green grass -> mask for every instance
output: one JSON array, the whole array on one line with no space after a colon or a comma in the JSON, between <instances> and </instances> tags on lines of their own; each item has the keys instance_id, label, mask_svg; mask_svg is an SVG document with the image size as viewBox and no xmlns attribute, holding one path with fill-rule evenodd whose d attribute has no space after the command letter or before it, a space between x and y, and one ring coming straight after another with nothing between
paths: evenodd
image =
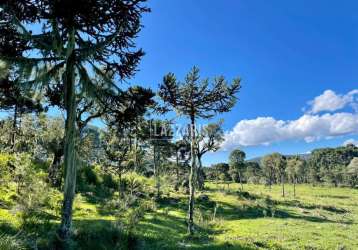
<instances>
[{"instance_id":1,"label":"green grass","mask_svg":"<svg viewBox=\"0 0 358 250\"><path fill-rule=\"evenodd\" d=\"M197 201L195 217L196 221L196 234L193 238L186 235L186 223L187 195L167 191L157 203L155 210L146 212L143 218L135 228L134 233L137 240L136 245L138 249L358 249L358 242L356 238L358 234L358 190L346 188L320 187L315 187L308 185L297 185L297 197L293 199L292 186L286 185L286 198L281 197L281 186L273 186L271 190L267 187L260 185L244 185L244 192L238 192L239 184L222 184L206 183L207 190L197 195L207 195L209 199ZM128 217L130 209L120 212L113 208L109 208L106 204L117 197L94 197L95 193L77 195L75 203L74 220L74 228L78 235L77 239L89 242L92 244L82 245L82 249L112 249L110 244L102 241L109 241L115 237L116 231L111 229L117 218L124 219ZM19 229L19 219L10 208L13 202L11 198L15 190L0 188L0 224L6 223L11 226L15 234ZM47 211L55 216L50 220L54 229L60 220L54 211ZM4 225L0 229L0 234L7 230ZM217 215L213 218L215 209Z\"/></svg>"}]
</instances>

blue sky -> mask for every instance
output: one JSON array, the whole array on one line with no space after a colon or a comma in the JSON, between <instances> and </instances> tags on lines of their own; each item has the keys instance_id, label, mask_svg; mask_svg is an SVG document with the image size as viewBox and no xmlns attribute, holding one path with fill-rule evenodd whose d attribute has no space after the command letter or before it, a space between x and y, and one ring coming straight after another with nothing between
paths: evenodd
<instances>
[{"instance_id":1,"label":"blue sky","mask_svg":"<svg viewBox=\"0 0 358 250\"><path fill-rule=\"evenodd\" d=\"M234 135L228 148L241 147L250 158L275 151L286 153L303 153L318 147L337 146L349 139L357 140L357 129L350 123L350 130L339 131L325 131L324 121L336 120L331 125L331 130L346 116L334 116L338 114L348 114L350 119L357 119L356 111L351 107L358 96L351 92L352 101L347 101L350 92L358 88L358 17L356 13L358 1L331 1L323 0L307 1L301 0L297 1L277 0L272 1L258 0L243 1L235 0L212 1L202 0L191 1L187 0L154 0L149 2L152 12L144 17L144 27L138 38L138 45L144 49L146 54L141 63L139 72L131 82L157 88L164 74L172 71L181 80L193 65L198 65L204 78L223 74L228 80L240 75L243 87L239 95L239 101L232 111L219 117L225 119L224 129L229 132L242 120L250 120L248 127L254 123L256 127L248 129L247 133L257 134L256 129L262 132L266 130L256 123L258 117L272 117L274 123L284 123L278 132L289 129L291 134L272 139L268 138L264 146L260 138L244 140L242 135ZM323 119L301 135L292 135L300 132L303 119L299 120L306 113L311 118ZM221 151L207 156L203 161L207 164L227 160L228 151ZM309 105L308 102L321 95L320 101L323 109L309 113L313 109L315 104ZM336 105L344 107L323 107L331 104L333 99L337 101ZM315 138L306 138L313 133ZM267 133L272 133L268 126ZM325 93L326 89L333 91ZM302 122L289 123L298 120ZM297 126L292 131L291 126Z\"/></svg>"},{"instance_id":2,"label":"blue sky","mask_svg":"<svg viewBox=\"0 0 358 250\"><path fill-rule=\"evenodd\" d=\"M247 154L247 159L273 152L291 154L308 152L315 148L339 146L348 141L358 144L358 30L357 1L299 0L272 0L225 0L219 1L197 0L152 0L147 3L153 11L143 17L144 27L136 42L146 53L139 67L139 71L131 83L143 85L156 90L164 75L169 72L175 73L181 80L193 65L199 66L202 77L212 77L223 74L229 81L239 75L242 79L242 89L238 96L240 100L231 112L215 117L211 122L223 118L226 135L224 150L206 155L203 160L206 165L227 160L230 150L241 147ZM199 121L202 125L208 121Z\"/></svg>"}]
</instances>

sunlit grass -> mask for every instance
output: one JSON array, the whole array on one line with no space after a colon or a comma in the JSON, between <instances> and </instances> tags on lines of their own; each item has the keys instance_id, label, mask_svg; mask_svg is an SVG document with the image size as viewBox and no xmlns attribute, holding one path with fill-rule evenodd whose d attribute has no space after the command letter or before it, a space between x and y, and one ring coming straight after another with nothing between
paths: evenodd
<instances>
[{"instance_id":1,"label":"sunlit grass","mask_svg":"<svg viewBox=\"0 0 358 250\"><path fill-rule=\"evenodd\" d=\"M356 239L358 232L358 190L346 188L316 187L309 185L298 185L296 189L297 197L293 198L293 188L290 184L285 186L287 196L281 197L281 186L276 185L271 188L261 185L244 185L244 191L240 192L240 186L236 184L226 184L206 183L207 190L198 193L197 197L205 195L209 198L205 201L199 199L196 203L195 217L196 221L196 237L188 237L186 225L187 195L183 193L165 192L153 211L148 211L136 227L135 234L139 242L138 246L142 249L304 249L358 249L358 243ZM109 223L114 223L125 218L130 210L121 212L104 207L107 199L89 199L88 194L77 194L75 202L74 217L74 227L89 228L101 230ZM15 230L19 230L20 222L10 205L15 203L13 199L15 192L13 185L8 188L1 188L0 193L1 202L0 213L1 222L5 222L13 226ZM59 223L59 217L54 210L49 212L57 216L53 223ZM152 180L145 180L146 185L152 185ZM119 199L116 196L108 199Z\"/></svg>"}]
</instances>

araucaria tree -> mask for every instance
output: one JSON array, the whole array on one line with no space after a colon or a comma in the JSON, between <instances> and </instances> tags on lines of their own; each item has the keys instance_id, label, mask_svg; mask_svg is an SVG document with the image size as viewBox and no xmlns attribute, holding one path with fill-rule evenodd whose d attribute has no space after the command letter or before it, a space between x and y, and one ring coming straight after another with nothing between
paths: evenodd
<instances>
[{"instance_id":1,"label":"araucaria tree","mask_svg":"<svg viewBox=\"0 0 358 250\"><path fill-rule=\"evenodd\" d=\"M235 105L237 98L235 94L239 91L241 86L239 78L233 80L232 84L228 84L223 76L217 77L211 83L208 78L200 80L199 71L198 67L194 67L187 75L184 82L178 81L173 73L170 73L164 76L163 82L160 86L159 95L165 103L167 103L173 107L179 115L187 117L190 121L191 151L191 166L189 178L189 197L188 220L188 233L193 235L193 228L194 224L193 220L195 188L196 160L196 145L195 124L196 120L200 118L208 119L218 113L228 112Z\"/></svg>"},{"instance_id":2,"label":"araucaria tree","mask_svg":"<svg viewBox=\"0 0 358 250\"><path fill-rule=\"evenodd\" d=\"M15 151L16 141L16 136L18 132L18 119L24 114L34 112L40 112L44 111L41 101L39 97L35 97L35 93L29 87L21 85L22 78L16 63L12 62L5 62L4 60L0 60L0 111L13 111L12 127L12 131L11 131L8 145L11 147L12 151ZM12 29L7 29L7 26L0 25L0 33L2 37L0 40L0 55L3 57L16 57L21 56L26 49L26 43L16 38L16 31Z\"/></svg>"},{"instance_id":3,"label":"araucaria tree","mask_svg":"<svg viewBox=\"0 0 358 250\"><path fill-rule=\"evenodd\" d=\"M231 151L229 158L229 163L231 170L236 171L237 171L238 174L241 187L241 190L243 190L242 178L243 176L243 171L245 168L246 167L245 163L246 153L238 149Z\"/></svg>"},{"instance_id":4,"label":"araucaria tree","mask_svg":"<svg viewBox=\"0 0 358 250\"><path fill-rule=\"evenodd\" d=\"M0 5L1 31L6 34L1 34L2 39L26 44L25 48L21 55L15 56L0 55L0 60L10 64L16 63L20 77L27 80L25 84L33 87L38 86L43 89L52 84L62 82L64 87L64 93L63 97L66 114L64 144L64 158L65 172L64 197L59 237L65 241L69 238L72 221L72 209L76 184L76 153L75 155L77 97L99 100L110 92L115 94L117 87L112 80L129 78L134 74L143 52L135 48L134 40L141 28L141 15L149 9L143 6L144 0L109 0L105 1L93 0L56 0L52 1L44 0L33 0L23 1L3 0ZM107 83L99 88L92 79L101 79ZM43 27L38 30L34 27Z\"/></svg>"}]
</instances>

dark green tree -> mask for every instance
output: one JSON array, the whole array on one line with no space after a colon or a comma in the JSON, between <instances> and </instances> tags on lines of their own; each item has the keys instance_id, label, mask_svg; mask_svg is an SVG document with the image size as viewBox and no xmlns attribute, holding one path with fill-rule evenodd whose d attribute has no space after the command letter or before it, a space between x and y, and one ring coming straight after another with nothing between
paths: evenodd
<instances>
[{"instance_id":1,"label":"dark green tree","mask_svg":"<svg viewBox=\"0 0 358 250\"><path fill-rule=\"evenodd\" d=\"M246 168L245 177L247 181L248 182L256 184L258 184L262 175L262 170L258 162L252 161L247 161L246 163L245 161Z\"/></svg>"},{"instance_id":2,"label":"dark green tree","mask_svg":"<svg viewBox=\"0 0 358 250\"><path fill-rule=\"evenodd\" d=\"M36 95L35 91L25 86L21 85L21 79L19 70L15 63L7 62L2 62L0 58L0 110L9 112L13 110L12 129L10 136L9 144L13 152L15 150L16 144L16 136L19 132L20 128L18 126L22 115L34 112L40 113L45 110L41 103L41 98ZM21 55L25 48L24 42L15 42L18 39L12 38L14 31L7 30L2 26L0 24L0 31L2 35L8 35L10 39L0 39L0 55L8 57L16 57Z\"/></svg>"},{"instance_id":3,"label":"dark green tree","mask_svg":"<svg viewBox=\"0 0 358 250\"><path fill-rule=\"evenodd\" d=\"M75 154L76 134L76 114L77 108L76 97L79 95L86 99L98 99L117 89L112 80L117 76L121 79L125 79L133 75L143 53L141 50L136 50L133 40L141 29L141 14L149 10L141 5L144 1L129 0L131 1L111 0L107 1L87 0L69 1L71 0L53 1L40 0L32 1L19 1L5 0L1 2L1 26L0 31L5 31L9 35L4 38L9 43L25 43L26 47L21 55L16 56L0 55L0 60L11 63L16 63L22 78L27 79L27 85L44 87L62 81L64 88L64 102L66 113L64 148L65 182L64 191L64 198L59 236L66 242L70 235L72 220L72 207L75 193L76 181L76 158ZM98 88L91 75L102 78L106 85ZM43 27L39 34L35 34L28 29L38 24ZM4 32L0 35L4 37Z\"/></svg>"},{"instance_id":4,"label":"dark green tree","mask_svg":"<svg viewBox=\"0 0 358 250\"><path fill-rule=\"evenodd\" d=\"M271 190L271 187L274 181L275 175L275 166L274 157L271 155L265 155L261 160L261 164L263 173L270 188Z\"/></svg>"},{"instance_id":5,"label":"dark green tree","mask_svg":"<svg viewBox=\"0 0 358 250\"><path fill-rule=\"evenodd\" d=\"M229 164L232 171L232 172L236 172L238 174L239 180L241 186L241 190L243 190L243 179L242 181L243 176L243 172L244 172L246 167L245 160L246 156L245 152L241 151L240 149L236 149L231 152L229 158Z\"/></svg>"}]
</instances>

